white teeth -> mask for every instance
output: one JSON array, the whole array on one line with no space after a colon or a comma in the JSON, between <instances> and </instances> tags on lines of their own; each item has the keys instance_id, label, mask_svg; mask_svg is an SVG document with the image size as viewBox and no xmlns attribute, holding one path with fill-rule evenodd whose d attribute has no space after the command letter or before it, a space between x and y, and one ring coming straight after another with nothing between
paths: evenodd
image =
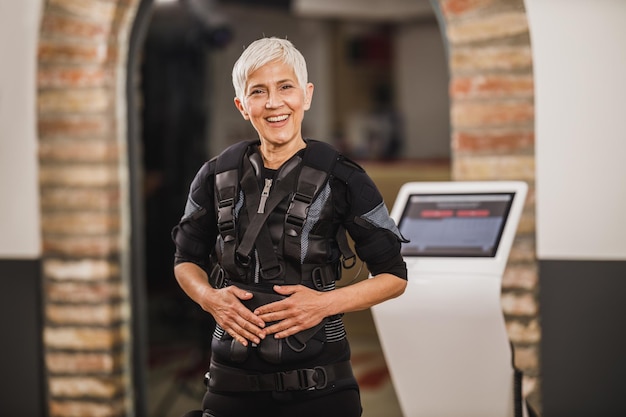
<instances>
[{"instance_id":1,"label":"white teeth","mask_svg":"<svg viewBox=\"0 0 626 417\"><path fill-rule=\"evenodd\" d=\"M288 117L288 115L283 115L274 117L269 117L268 116L267 121L272 122L278 122L286 120Z\"/></svg>"}]
</instances>

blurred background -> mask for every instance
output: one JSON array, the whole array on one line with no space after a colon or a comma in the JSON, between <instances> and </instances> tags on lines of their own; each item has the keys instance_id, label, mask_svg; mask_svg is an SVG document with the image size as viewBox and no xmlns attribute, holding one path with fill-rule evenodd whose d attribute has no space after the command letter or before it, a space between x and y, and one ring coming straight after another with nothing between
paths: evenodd
<instances>
[{"instance_id":1,"label":"blurred background","mask_svg":"<svg viewBox=\"0 0 626 417\"><path fill-rule=\"evenodd\" d=\"M262 35L289 37L306 56L316 95L304 125L306 136L334 143L368 170L392 206L399 183L408 180L523 180L530 189L502 283L501 304L517 367L524 371L524 395L547 416L624 416L625 337L617 329L625 327L626 223L623 105L626 88L624 47L626 3L621 0L573 1L563 0L328 0L304 1L0 0L0 191L0 332L5 336L0 357L0 372L11 377L0 392L0 414L66 417L151 415L176 412L199 399L211 324L206 315L188 303L172 280L170 230L180 217L190 179L201 163L230 143L255 134L233 107L230 69L244 46ZM346 318L355 348L354 357L367 408L375 416L388 416L398 410L368 312Z\"/></svg>"}]
</instances>

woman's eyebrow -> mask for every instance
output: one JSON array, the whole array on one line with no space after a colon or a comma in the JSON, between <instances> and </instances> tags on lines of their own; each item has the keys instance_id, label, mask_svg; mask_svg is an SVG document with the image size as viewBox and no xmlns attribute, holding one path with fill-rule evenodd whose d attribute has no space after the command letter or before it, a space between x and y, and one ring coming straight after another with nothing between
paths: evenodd
<instances>
[{"instance_id":1,"label":"woman's eyebrow","mask_svg":"<svg viewBox=\"0 0 626 417\"><path fill-rule=\"evenodd\" d=\"M286 83L295 83L295 81L294 80L290 78L286 78L286 79L279 80L274 83L274 84L278 85ZM249 85L248 88L249 89L260 88L266 87L266 84L261 82L253 85Z\"/></svg>"},{"instance_id":2,"label":"woman's eyebrow","mask_svg":"<svg viewBox=\"0 0 626 417\"><path fill-rule=\"evenodd\" d=\"M248 86L248 90L259 88L265 87L265 85L261 83L256 83L258 84L250 85Z\"/></svg>"}]
</instances>

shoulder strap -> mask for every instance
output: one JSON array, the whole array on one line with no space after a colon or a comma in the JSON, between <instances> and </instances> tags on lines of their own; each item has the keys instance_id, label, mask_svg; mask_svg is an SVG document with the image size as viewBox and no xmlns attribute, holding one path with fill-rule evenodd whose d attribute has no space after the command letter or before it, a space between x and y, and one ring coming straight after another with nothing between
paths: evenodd
<instances>
[{"instance_id":1,"label":"shoulder strap","mask_svg":"<svg viewBox=\"0 0 626 417\"><path fill-rule=\"evenodd\" d=\"M302 226L306 218L308 209L310 205L326 183L334 167L339 154L334 148L324 142L309 140L308 145L303 157L301 171L299 176L296 190L286 216L286 232L288 235L295 234L300 235Z\"/></svg>"},{"instance_id":2,"label":"shoulder strap","mask_svg":"<svg viewBox=\"0 0 626 417\"><path fill-rule=\"evenodd\" d=\"M298 183L285 219L284 252L293 259L300 259L302 255L302 231L310 206L326 184L333 173L340 155L338 151L327 143L314 140L307 140L307 148L302 159L302 169L298 178ZM340 230L336 236L343 258L350 257L350 250L344 228ZM313 280L317 287L322 288L328 284L338 276L334 273L319 273L320 281ZM286 277L292 280L301 280L312 279L310 268L303 268L301 277ZM315 269L321 272L320 268Z\"/></svg>"},{"instance_id":3,"label":"shoulder strap","mask_svg":"<svg viewBox=\"0 0 626 417\"><path fill-rule=\"evenodd\" d=\"M307 140L308 145L302 161L302 169L298 181L297 187L286 216L285 223L285 243L284 248L285 254L297 259L301 256L301 240L302 229L311 205L329 179L331 175L336 175L337 162L341 157L340 153L327 143L313 140ZM347 268L354 266L355 256L348 243L345 229L340 227L335 237L342 255L342 264ZM319 273L319 280L313 280L317 287L321 288L327 285L338 276L334 273ZM304 275L300 279L306 279L309 272L303 270Z\"/></svg>"},{"instance_id":4,"label":"shoulder strap","mask_svg":"<svg viewBox=\"0 0 626 417\"><path fill-rule=\"evenodd\" d=\"M242 158L250 146L258 142L255 140L247 140L238 142L224 149L216 158L216 166L215 170L216 174L234 169L238 169L240 167Z\"/></svg>"},{"instance_id":5,"label":"shoulder strap","mask_svg":"<svg viewBox=\"0 0 626 417\"><path fill-rule=\"evenodd\" d=\"M235 206L238 198L239 190L239 169L241 165L243 157L252 143L252 141L243 141L230 146L217 156L216 161L215 186L215 199L217 215L217 222L218 230L222 238L224 246L222 252L222 266L228 273L231 277L238 276L238 272L234 262L228 262L228 259L234 259L237 242L237 229L235 226Z\"/></svg>"},{"instance_id":6,"label":"shoulder strap","mask_svg":"<svg viewBox=\"0 0 626 417\"><path fill-rule=\"evenodd\" d=\"M307 140L307 147L303 156L301 171L297 182L296 189L286 214L285 223L285 241L284 254L298 260L301 256L301 246L300 241L303 227L310 206L326 183L334 167L339 153L329 145L323 142L312 140Z\"/></svg>"}]
</instances>

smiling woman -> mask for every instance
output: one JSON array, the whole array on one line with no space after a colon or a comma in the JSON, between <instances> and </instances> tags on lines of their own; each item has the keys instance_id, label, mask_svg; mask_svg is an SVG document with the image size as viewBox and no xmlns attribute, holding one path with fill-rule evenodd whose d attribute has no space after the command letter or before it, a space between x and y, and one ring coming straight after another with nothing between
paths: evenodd
<instances>
[{"instance_id":1,"label":"smiling woman","mask_svg":"<svg viewBox=\"0 0 626 417\"><path fill-rule=\"evenodd\" d=\"M184 292L216 320L206 393L201 408L210 416L221 417L260 414L355 417L362 413L358 384L350 363L350 350L342 318L344 313L362 310L402 294L406 286L406 266L400 254L400 243L404 240L390 217L380 193L364 170L325 143L303 138L301 125L312 98L313 84L306 82L305 59L289 40L263 37L249 45L234 66L235 105L257 132L259 141L244 141L230 147L202 167L192 183L184 215L172 233L176 246L175 276ZM368 266L373 278L337 288L335 284L344 261L355 256L348 247L346 231L354 241L357 254Z\"/></svg>"}]
</instances>

